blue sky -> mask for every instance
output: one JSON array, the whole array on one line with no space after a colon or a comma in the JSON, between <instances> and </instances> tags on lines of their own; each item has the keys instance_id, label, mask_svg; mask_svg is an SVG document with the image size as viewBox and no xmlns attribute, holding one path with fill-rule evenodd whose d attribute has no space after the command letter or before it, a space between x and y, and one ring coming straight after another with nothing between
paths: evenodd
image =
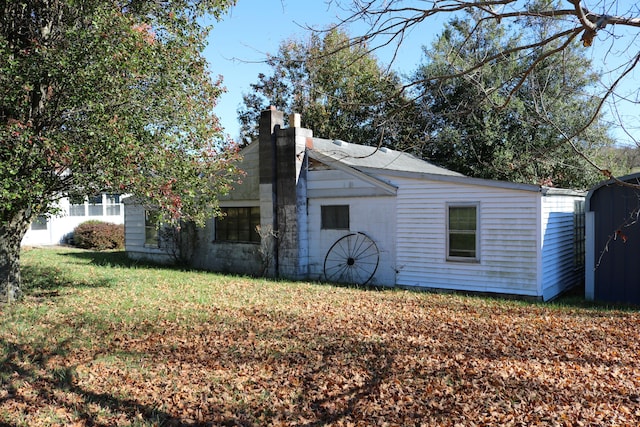
<instances>
[{"instance_id":1,"label":"blue sky","mask_svg":"<svg viewBox=\"0 0 640 427\"><path fill-rule=\"evenodd\" d=\"M220 99L216 112L226 133L236 140L239 133L237 110L242 103L242 94L249 91L251 83L255 83L259 72L269 73L269 68L262 63L267 53L276 53L280 42L291 37L298 39L309 35L303 26L322 27L337 21L337 16L344 16L344 12L329 5L323 0L238 0L238 4L219 22L214 24L205 53L213 76L222 75L227 91ZM616 35L627 35L612 44L613 38L604 39L600 36L586 54L594 60L594 67L603 70L613 67L637 53L637 46L628 50L628 43L637 33L637 29L625 29L615 28ZM430 44L434 36L442 30L441 25L431 24L426 32L424 25L418 34L414 33L403 45L393 65L394 69L402 74L412 72L421 61L421 46ZM640 128L636 105L619 106L630 131L637 133ZM633 99L638 97L637 77L632 76L627 80L623 92ZM383 52L377 53L381 62L386 63L390 58ZM614 131L619 140L628 138L623 132ZM356 35L361 28L348 28L351 34ZM452 16L443 16L443 22ZM622 8L619 12L623 13L628 9ZM631 0L620 0L624 4Z\"/></svg>"},{"instance_id":2,"label":"blue sky","mask_svg":"<svg viewBox=\"0 0 640 427\"><path fill-rule=\"evenodd\" d=\"M269 73L269 68L261 62L268 53L275 54L281 41L292 37L297 39L309 35L304 26L322 27L337 21L336 16L343 13L334 7L329 9L324 0L239 0L237 6L233 7L221 22L215 23L209 37L209 43L205 51L205 56L209 62L213 75L222 75L227 91L221 98L216 110L226 133L235 139L239 133L239 124L237 118L237 109L242 103L242 94L250 90L249 84L256 82L259 72ZM422 40L416 38L409 41L402 49L402 55L394 64L394 69L399 72L411 72L420 61ZM350 33L355 34L354 28L350 28ZM378 58L384 63L389 62L382 58Z\"/></svg>"}]
</instances>

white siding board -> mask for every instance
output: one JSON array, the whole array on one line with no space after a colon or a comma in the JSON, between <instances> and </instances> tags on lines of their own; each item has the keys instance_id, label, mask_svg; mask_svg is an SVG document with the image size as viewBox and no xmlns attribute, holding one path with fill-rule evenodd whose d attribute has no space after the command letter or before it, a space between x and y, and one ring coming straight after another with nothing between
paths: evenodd
<instances>
[{"instance_id":1,"label":"white siding board","mask_svg":"<svg viewBox=\"0 0 640 427\"><path fill-rule=\"evenodd\" d=\"M542 207L542 253L541 257L542 269L542 288L543 298L546 300L554 297L568 287L574 285L582 276L582 270L577 270L574 264L574 209L575 201L584 199L578 196L549 196L543 198Z\"/></svg>"},{"instance_id":2,"label":"white siding board","mask_svg":"<svg viewBox=\"0 0 640 427\"><path fill-rule=\"evenodd\" d=\"M397 232L398 284L403 286L505 293L536 296L537 290L537 256L536 208L538 193L488 187L403 178L393 183L399 187L397 202ZM479 202L480 263L446 262L446 205L452 202Z\"/></svg>"}]
</instances>

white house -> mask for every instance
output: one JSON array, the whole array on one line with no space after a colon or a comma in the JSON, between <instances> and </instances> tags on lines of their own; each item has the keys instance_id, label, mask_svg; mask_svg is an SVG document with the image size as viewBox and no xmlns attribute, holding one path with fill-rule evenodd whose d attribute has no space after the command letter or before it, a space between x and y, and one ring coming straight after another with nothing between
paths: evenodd
<instances>
[{"instance_id":1,"label":"white house","mask_svg":"<svg viewBox=\"0 0 640 427\"><path fill-rule=\"evenodd\" d=\"M103 193L95 196L74 198L76 199L63 198L58 201L59 214L51 216L40 215L30 226L22 241L22 246L45 245L53 245L63 243L71 236L74 229L80 224L86 221L93 220L118 224L124 224L124 207L121 201L121 195Z\"/></svg>"},{"instance_id":2,"label":"white house","mask_svg":"<svg viewBox=\"0 0 640 427\"><path fill-rule=\"evenodd\" d=\"M442 289L517 295L549 300L583 279L584 223L580 220L585 194L575 191L465 177L402 152L313 137L312 132L299 126L299 115L291 118L292 127L283 129L283 113L272 109L262 113L259 140L244 148L241 168L248 173L242 183L219 202L226 216L209 222L205 228L181 242L180 249L158 237L153 214L136 203L125 204L126 251L131 258L167 261L177 252L195 268L246 274L263 274L288 278L414 288Z\"/></svg>"}]
</instances>

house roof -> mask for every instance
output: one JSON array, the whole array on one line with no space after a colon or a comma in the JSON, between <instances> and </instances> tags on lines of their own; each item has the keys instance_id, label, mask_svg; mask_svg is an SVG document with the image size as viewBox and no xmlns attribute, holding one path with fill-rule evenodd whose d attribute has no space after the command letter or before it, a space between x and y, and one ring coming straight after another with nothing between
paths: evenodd
<instances>
[{"instance_id":1,"label":"house roof","mask_svg":"<svg viewBox=\"0 0 640 427\"><path fill-rule=\"evenodd\" d=\"M312 138L311 146L306 147L321 156L324 161L335 161L359 169L372 169L383 170L454 176L463 176L462 174L440 167L409 154L384 147L367 146L336 140Z\"/></svg>"}]
</instances>

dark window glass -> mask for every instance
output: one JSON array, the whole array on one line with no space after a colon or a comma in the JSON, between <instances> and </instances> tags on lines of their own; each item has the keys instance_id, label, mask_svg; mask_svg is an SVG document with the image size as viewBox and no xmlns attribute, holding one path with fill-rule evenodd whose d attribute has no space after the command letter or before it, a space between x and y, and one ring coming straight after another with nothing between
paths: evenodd
<instances>
[{"instance_id":1,"label":"dark window glass","mask_svg":"<svg viewBox=\"0 0 640 427\"><path fill-rule=\"evenodd\" d=\"M260 225L260 212L259 207L226 207L228 208L221 208L224 217L216 218L216 241L243 242L249 242L260 243L260 238L256 227Z\"/></svg>"},{"instance_id":2,"label":"dark window glass","mask_svg":"<svg viewBox=\"0 0 640 427\"><path fill-rule=\"evenodd\" d=\"M348 230L350 226L349 217L349 205L329 205L325 206L321 206L321 229L333 229Z\"/></svg>"},{"instance_id":3,"label":"dark window glass","mask_svg":"<svg viewBox=\"0 0 640 427\"><path fill-rule=\"evenodd\" d=\"M159 247L159 222L160 216L158 211L145 211L145 245L155 247Z\"/></svg>"},{"instance_id":4,"label":"dark window glass","mask_svg":"<svg viewBox=\"0 0 640 427\"><path fill-rule=\"evenodd\" d=\"M476 246L477 238L477 210L476 206L450 206L448 213L448 230L449 236L448 253L448 257L477 258L477 250Z\"/></svg>"}]
</instances>

